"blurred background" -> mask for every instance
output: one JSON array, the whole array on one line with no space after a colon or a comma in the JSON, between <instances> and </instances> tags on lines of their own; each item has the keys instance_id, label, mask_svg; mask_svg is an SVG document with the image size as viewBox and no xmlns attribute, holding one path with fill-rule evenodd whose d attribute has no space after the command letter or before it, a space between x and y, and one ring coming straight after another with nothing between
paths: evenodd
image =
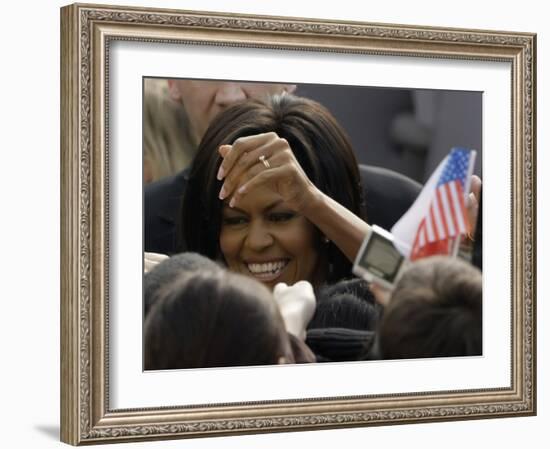
<instances>
[{"instance_id":1,"label":"blurred background","mask_svg":"<svg viewBox=\"0 0 550 449\"><path fill-rule=\"evenodd\" d=\"M296 93L314 99L327 107L348 132L360 163L393 169L422 183L426 181L439 163L448 153L452 147L459 146L478 150L475 173L481 176L482 122L482 92L438 90L421 90L351 86L332 86L309 84L298 85Z\"/></svg>"}]
</instances>

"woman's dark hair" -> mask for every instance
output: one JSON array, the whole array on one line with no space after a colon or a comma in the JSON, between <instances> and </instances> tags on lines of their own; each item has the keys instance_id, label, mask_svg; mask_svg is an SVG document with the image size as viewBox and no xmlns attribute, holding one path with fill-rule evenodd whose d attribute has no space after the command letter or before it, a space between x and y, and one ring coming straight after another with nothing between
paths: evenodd
<instances>
[{"instance_id":1,"label":"woman's dark hair","mask_svg":"<svg viewBox=\"0 0 550 449\"><path fill-rule=\"evenodd\" d=\"M482 281L480 271L471 265L458 259L443 257L432 257L415 262L403 275L396 285L389 304L384 311L379 330L379 347L382 358L389 359L481 355L482 349Z\"/></svg>"},{"instance_id":2,"label":"woman's dark hair","mask_svg":"<svg viewBox=\"0 0 550 449\"><path fill-rule=\"evenodd\" d=\"M282 356L290 363L294 362L287 334L279 311L270 291L256 280L224 270L202 272L194 271L181 274L179 278L168 287L152 306L146 318L144 329L144 364L146 370L151 370L277 364Z\"/></svg>"},{"instance_id":3,"label":"woman's dark hair","mask_svg":"<svg viewBox=\"0 0 550 449\"><path fill-rule=\"evenodd\" d=\"M274 131L279 137L287 140L302 169L317 188L360 217L365 219L358 165L349 140L342 128L326 108L311 100L286 94L268 97L265 101L252 100L235 105L220 113L209 126L200 144L192 166L182 205L180 244L188 250L203 254L213 259L223 259L219 245L221 223L222 203L217 197L223 182L217 180L216 175L221 162L217 149L224 144L233 144L237 138ZM351 276L351 264L340 250L333 244L319 245L320 251L324 250L330 268L327 281L331 282Z\"/></svg>"}]
</instances>

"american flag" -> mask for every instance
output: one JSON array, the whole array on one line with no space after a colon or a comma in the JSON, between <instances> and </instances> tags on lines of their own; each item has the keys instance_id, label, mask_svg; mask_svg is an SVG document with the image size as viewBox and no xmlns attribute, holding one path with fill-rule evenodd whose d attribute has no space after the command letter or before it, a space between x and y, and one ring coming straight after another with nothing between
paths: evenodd
<instances>
[{"instance_id":1,"label":"american flag","mask_svg":"<svg viewBox=\"0 0 550 449\"><path fill-rule=\"evenodd\" d=\"M453 148L450 153L441 163L425 186L418 198L408 211L393 227L392 231L397 241L401 241L406 250L406 256L413 260L437 254L450 254L452 250L452 245L456 238L470 232L470 225L468 219L465 201L468 182L472 172L475 155L475 151L459 148Z\"/></svg>"}]
</instances>

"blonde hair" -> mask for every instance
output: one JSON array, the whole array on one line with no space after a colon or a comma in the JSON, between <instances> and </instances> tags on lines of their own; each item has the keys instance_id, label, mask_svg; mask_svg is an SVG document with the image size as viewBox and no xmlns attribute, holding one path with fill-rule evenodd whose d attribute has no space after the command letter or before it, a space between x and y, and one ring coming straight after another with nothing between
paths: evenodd
<instances>
[{"instance_id":1,"label":"blonde hair","mask_svg":"<svg viewBox=\"0 0 550 449\"><path fill-rule=\"evenodd\" d=\"M167 176L174 175L189 165L196 152L197 144L191 136L189 121L182 105L177 103L170 98L166 79L152 79L146 78L144 82L143 103L143 138L144 182L151 182Z\"/></svg>"}]
</instances>

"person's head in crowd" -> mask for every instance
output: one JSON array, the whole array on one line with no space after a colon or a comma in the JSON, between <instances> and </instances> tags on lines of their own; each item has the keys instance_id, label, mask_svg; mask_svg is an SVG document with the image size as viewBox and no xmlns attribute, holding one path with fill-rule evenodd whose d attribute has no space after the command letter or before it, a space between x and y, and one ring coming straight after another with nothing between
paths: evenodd
<instances>
[{"instance_id":1,"label":"person's head in crowd","mask_svg":"<svg viewBox=\"0 0 550 449\"><path fill-rule=\"evenodd\" d=\"M162 291L166 288L173 282L183 273L191 271L215 271L221 268L213 261L199 254L189 252L175 255L159 263L150 271L144 275L143 283L144 297L144 316L146 317L153 304L158 298Z\"/></svg>"},{"instance_id":2,"label":"person's head in crowd","mask_svg":"<svg viewBox=\"0 0 550 449\"><path fill-rule=\"evenodd\" d=\"M253 98L261 99L267 96L284 92L291 93L295 90L296 86L292 84L222 81L215 81L184 79L168 79L168 85L171 98L177 102L182 104L187 114L189 124L194 142L198 144L212 120L220 112L237 103Z\"/></svg>"},{"instance_id":3,"label":"person's head in crowd","mask_svg":"<svg viewBox=\"0 0 550 449\"><path fill-rule=\"evenodd\" d=\"M366 281L356 278L323 287L318 293L315 313L308 325L306 342L316 355L318 361L330 361L334 362L362 360L371 348L379 314L379 306L377 305Z\"/></svg>"},{"instance_id":4,"label":"person's head in crowd","mask_svg":"<svg viewBox=\"0 0 550 449\"><path fill-rule=\"evenodd\" d=\"M379 311L372 294L369 289L369 284L365 281L361 279L352 279L338 282L338 283L322 288L318 294L315 313L308 325L308 329L327 328L340 328L355 329L365 331L370 331L375 329L379 315Z\"/></svg>"},{"instance_id":5,"label":"person's head in crowd","mask_svg":"<svg viewBox=\"0 0 550 449\"><path fill-rule=\"evenodd\" d=\"M294 363L291 344L278 308L270 291L258 281L225 270L184 272L166 288L151 307L144 324L144 364L146 370L152 370L259 365L287 363Z\"/></svg>"},{"instance_id":6,"label":"person's head in crowd","mask_svg":"<svg viewBox=\"0 0 550 449\"><path fill-rule=\"evenodd\" d=\"M239 138L273 132L289 146L297 162L309 180L318 189L358 216L364 217L362 197L358 167L349 139L334 117L320 103L287 94L272 96L263 101L249 101L233 106L220 114L207 130L197 152L185 193L182 210L182 241L187 248L215 259L224 261L231 270L255 277L270 287L281 281L291 285L300 280L308 280L314 287L351 276L351 263L335 245L327 241L312 223L286 206L272 190L261 187L249 192L237 208L230 208L227 201L221 202L218 195L223 183L216 178L222 160L217 150L221 145L232 144Z\"/></svg>"},{"instance_id":7,"label":"person's head in crowd","mask_svg":"<svg viewBox=\"0 0 550 449\"><path fill-rule=\"evenodd\" d=\"M431 257L414 262L400 278L384 310L378 332L378 343L381 359L391 359L482 355L482 284L481 271L460 259L445 257Z\"/></svg>"},{"instance_id":8,"label":"person's head in crowd","mask_svg":"<svg viewBox=\"0 0 550 449\"><path fill-rule=\"evenodd\" d=\"M190 131L189 120L184 110L171 100L165 79L146 78L144 82L143 119L143 177L146 184L176 173L188 166L195 154L196 144L190 144L193 140Z\"/></svg>"}]
</instances>

